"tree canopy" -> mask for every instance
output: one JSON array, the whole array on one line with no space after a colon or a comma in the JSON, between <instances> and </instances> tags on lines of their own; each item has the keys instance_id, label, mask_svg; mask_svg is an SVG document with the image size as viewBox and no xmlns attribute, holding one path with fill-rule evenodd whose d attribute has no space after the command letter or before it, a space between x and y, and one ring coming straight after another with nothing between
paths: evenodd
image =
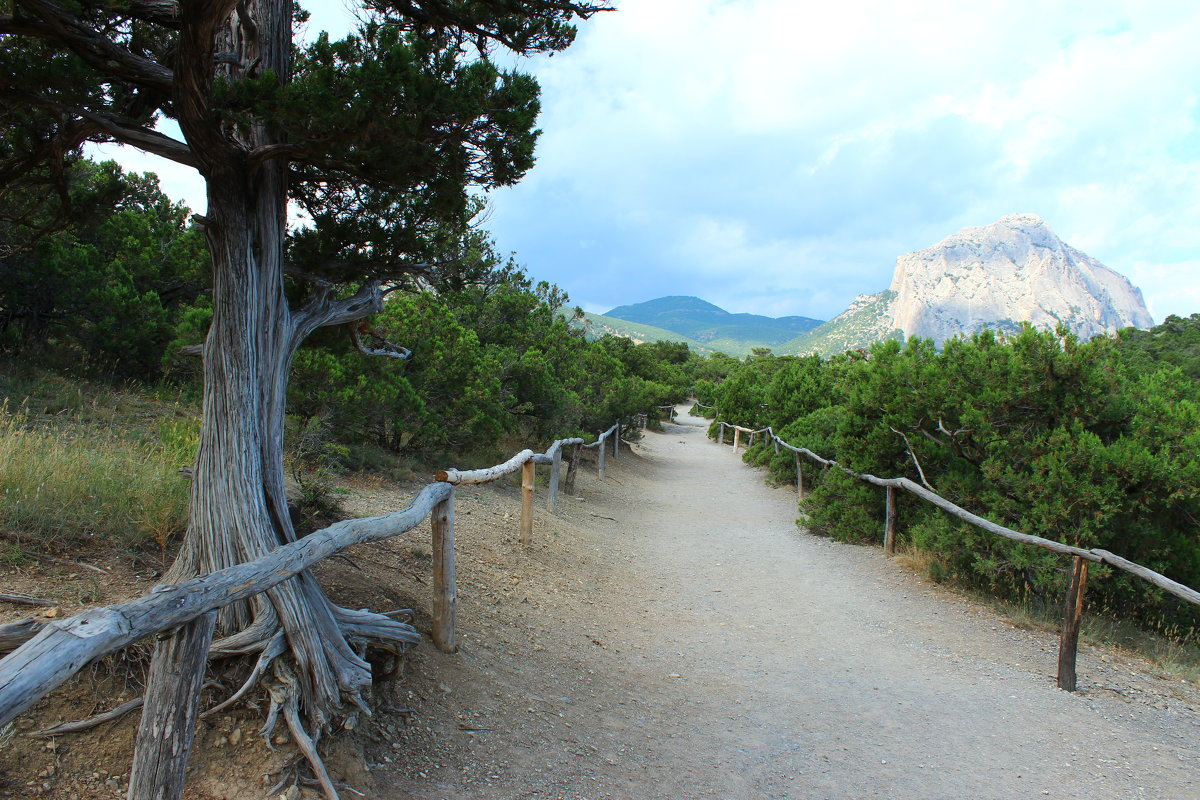
<instances>
[{"instance_id":1,"label":"tree canopy","mask_svg":"<svg viewBox=\"0 0 1200 800\"><path fill-rule=\"evenodd\" d=\"M564 0L366 0L359 30L337 42L324 35L305 45L294 34L305 13L284 0L5 0L0 11L0 201L8 216L50 228L71 216L70 167L85 141L117 141L197 169L206 181L208 206L199 220L211 261L211 320L203 348L203 421L194 473L187 535L168 582L253 559L297 537L287 512L282 445L289 371L301 342L322 327L352 323L381 311L391 279L429 274L464 257L470 246L471 190L511 184L532 167L539 93L533 78L495 65L490 56L497 48L524 55L564 50L574 39L573 23L607 8L607 4ZM412 641L416 631L389 618L336 608L308 572L263 594L221 610L213 646L260 657L256 678L272 683L270 719L286 708L303 708L306 724L295 713L284 714L296 742L309 742L363 706L370 675L364 641L395 647ZM286 231L289 199L311 215L317 226L289 251ZM54 202L15 202L29 186ZM325 775L313 749L306 752L319 779Z\"/></svg>"}]
</instances>

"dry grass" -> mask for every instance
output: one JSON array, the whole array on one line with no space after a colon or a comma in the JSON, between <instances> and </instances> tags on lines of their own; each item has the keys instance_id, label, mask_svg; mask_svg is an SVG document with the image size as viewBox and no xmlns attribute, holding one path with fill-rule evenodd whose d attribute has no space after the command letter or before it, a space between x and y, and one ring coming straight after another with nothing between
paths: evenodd
<instances>
[{"instance_id":1,"label":"dry grass","mask_svg":"<svg viewBox=\"0 0 1200 800\"><path fill-rule=\"evenodd\" d=\"M1082 640L1094 644L1118 648L1148 660L1163 671L1192 682L1200 682L1200 644L1168 631L1158 632L1145 630L1102 610L1090 609L1085 613L1081 634ZM997 610L1015 627L1028 630L1057 631L1062 623L1063 609L1057 605L1030 600L1019 602L1004 600L973 591L968 587L953 584L954 588ZM946 570L936 555L902 542L892 562L901 568L937 583L946 583Z\"/></svg>"},{"instance_id":2,"label":"dry grass","mask_svg":"<svg viewBox=\"0 0 1200 800\"><path fill-rule=\"evenodd\" d=\"M0 409L0 531L7 537L9 550L15 545L46 551L60 551L86 543L130 549L156 542L164 547L169 538L184 529L189 483L177 470L191 459L183 454L190 440L186 421L164 425L161 433L119 431L63 415L54 425L35 424L26 413L11 411L5 406Z\"/></svg>"}]
</instances>

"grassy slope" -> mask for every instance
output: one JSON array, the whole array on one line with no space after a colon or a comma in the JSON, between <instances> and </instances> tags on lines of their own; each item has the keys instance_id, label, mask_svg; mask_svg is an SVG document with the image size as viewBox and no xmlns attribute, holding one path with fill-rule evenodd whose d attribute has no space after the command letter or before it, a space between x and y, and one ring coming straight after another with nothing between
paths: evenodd
<instances>
[{"instance_id":1,"label":"grassy slope","mask_svg":"<svg viewBox=\"0 0 1200 800\"><path fill-rule=\"evenodd\" d=\"M702 355L714 352L717 348L704 344L675 332L652 326L585 312L585 318L587 325L586 332L589 338L598 338L606 333L632 339L637 342L667 341L676 342L685 342L693 351Z\"/></svg>"},{"instance_id":2,"label":"grassy slope","mask_svg":"<svg viewBox=\"0 0 1200 800\"><path fill-rule=\"evenodd\" d=\"M695 297L673 296L615 308L604 316L671 331L726 353L740 355L749 354L754 347L774 347L821 324L819 320L796 316L774 318L748 313L730 313L712 304Z\"/></svg>"},{"instance_id":3,"label":"grassy slope","mask_svg":"<svg viewBox=\"0 0 1200 800\"><path fill-rule=\"evenodd\" d=\"M777 354L808 354L815 353L827 357L853 349L866 348L873 342L900 336L900 331L886 329L885 319L889 304L896 294L889 290L870 296L864 301L856 301L846 312L802 335L779 346Z\"/></svg>"}]
</instances>

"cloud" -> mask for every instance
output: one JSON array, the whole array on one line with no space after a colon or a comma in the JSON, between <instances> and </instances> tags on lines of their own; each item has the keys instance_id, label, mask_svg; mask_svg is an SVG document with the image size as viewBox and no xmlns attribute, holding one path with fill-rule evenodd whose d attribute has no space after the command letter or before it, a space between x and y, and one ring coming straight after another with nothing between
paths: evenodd
<instances>
[{"instance_id":1,"label":"cloud","mask_svg":"<svg viewBox=\"0 0 1200 800\"><path fill-rule=\"evenodd\" d=\"M517 186L493 193L490 225L502 250L513 250L537 278L557 282L590 310L671 294L695 294L735 311L832 317L857 295L887 288L897 255L926 247L967 225L983 225L1014 211L1039 213L1066 240L1140 284L1156 317L1200 310L1200 135L1195 77L1200 70L1200 6L1192 0L1007 0L1003 3L964 3L959 0L846 0L824 4L776 0L619 0L619 10L582 23L577 43L563 54L519 61L543 83L542 135L536 168ZM204 184L188 169L125 149L127 165L159 172L167 192L201 210ZM345 33L351 20L349 0L319 0L309 29Z\"/></svg>"},{"instance_id":2,"label":"cloud","mask_svg":"<svg viewBox=\"0 0 1200 800\"><path fill-rule=\"evenodd\" d=\"M1194 76L1200 67L1200 9L1191 3L1041 2L970 4L932 0L903 4L854 0L818 7L779 0L632 0L584 25L574 49L531 64L545 87L539 165L521 186L495 194L494 226L502 245L516 249L536 273L557 281L584 300L612 298L612 305L666 293L694 293L723 305L771 305L785 312L832 317L856 294L886 288L896 256L927 246L966 225L986 224L1007 213L1029 210L1043 215L1067 240L1130 276L1135 263L1162 267L1143 271L1147 296L1166 297L1162 280L1196 282L1183 266L1200 248L1192 227L1198 198ZM584 250L571 244L588 238L604 244Z\"/></svg>"}]
</instances>

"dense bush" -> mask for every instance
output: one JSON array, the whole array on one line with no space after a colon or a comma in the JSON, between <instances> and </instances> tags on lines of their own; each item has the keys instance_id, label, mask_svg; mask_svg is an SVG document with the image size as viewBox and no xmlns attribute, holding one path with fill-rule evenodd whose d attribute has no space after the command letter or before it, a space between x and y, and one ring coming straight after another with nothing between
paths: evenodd
<instances>
[{"instance_id":1,"label":"dense bush","mask_svg":"<svg viewBox=\"0 0 1200 800\"><path fill-rule=\"evenodd\" d=\"M73 165L74 177L70 200L53 230L39 232L35 226L0 225L0 347L26 359L51 359L66 366L85 366L91 373L146 380L157 379L164 349L171 340L179 317L198 299L205 280L207 257L202 235L187 223L187 209L161 194L154 175L125 174L113 161L96 164L81 159ZM49 217L49 208L39 212Z\"/></svg>"},{"instance_id":2,"label":"dense bush","mask_svg":"<svg viewBox=\"0 0 1200 800\"><path fill-rule=\"evenodd\" d=\"M878 343L867 354L851 353L828 360L760 355L746 360L715 392L720 419L758 427L772 425L784 439L837 460L855 471L925 480L951 501L1014 529L1079 546L1108 549L1193 586L1200 585L1200 460L1200 388L1184 371L1198 328L1178 319L1167 330L1098 338L1083 344L1065 330L1047 332L1026 328L1006 339L989 332L948 342L940 352L927 340ZM938 571L1006 596L1059 597L1065 578L1062 557L980 532L913 498L901 496L902 536L937 557ZM835 470L805 476L813 491L804 504L811 528L843 540L862 541L880 538L884 521L881 491ZM1100 568L1089 592L1096 602L1124 614L1194 626L1198 616L1131 575ZM794 479L792 458L759 444L745 455L748 461L765 465L779 478Z\"/></svg>"},{"instance_id":3,"label":"dense bush","mask_svg":"<svg viewBox=\"0 0 1200 800\"><path fill-rule=\"evenodd\" d=\"M373 323L374 332L413 351L408 362L364 357L353 350L345 336L321 336L297 355L289 401L289 410L303 421L320 416L340 440L369 441L391 450L424 453L460 452L487 445L506 433L544 440L567 434L595 434L619 418L627 419L656 405L685 399L691 380L684 368L691 357L685 347L639 344L610 336L590 343L560 313L565 297L549 284L534 284L520 272L509 272L502 283L393 297Z\"/></svg>"}]
</instances>

